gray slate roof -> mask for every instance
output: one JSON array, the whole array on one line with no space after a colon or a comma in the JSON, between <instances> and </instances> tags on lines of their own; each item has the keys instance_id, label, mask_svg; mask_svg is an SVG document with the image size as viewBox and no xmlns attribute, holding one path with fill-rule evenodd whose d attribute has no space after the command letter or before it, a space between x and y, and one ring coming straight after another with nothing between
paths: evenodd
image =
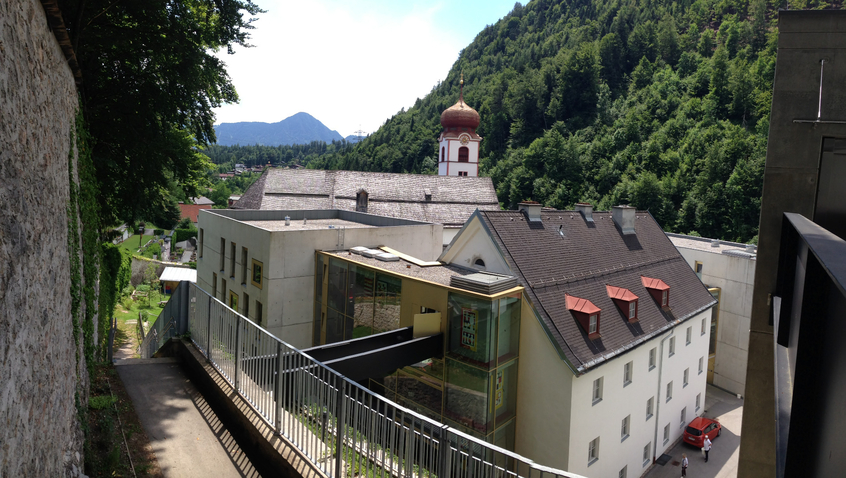
<instances>
[{"instance_id":1,"label":"gray slate roof","mask_svg":"<svg viewBox=\"0 0 846 478\"><path fill-rule=\"evenodd\" d=\"M233 208L246 209L331 209L355 210L357 193L362 190L368 193L368 213L442 224L449 227L460 227L475 210L499 210L499 204L491 179L487 178L368 172L270 168L247 190ZM431 201L426 200L427 192L431 194Z\"/></svg>"},{"instance_id":2,"label":"gray slate roof","mask_svg":"<svg viewBox=\"0 0 846 478\"><path fill-rule=\"evenodd\" d=\"M530 223L520 211L481 211L479 215L541 316L542 320L569 362L580 372L584 372L708 308L716 302L649 213L637 211L635 223L636 235L623 235L612 219L610 212L593 212L594 224L588 224L578 212L545 210L541 213L542 223ZM565 294L587 299L600 308L600 338L591 341L566 306ZM628 323L624 314L608 296L605 284L626 288L638 296L638 323ZM642 284L641 275L663 280L669 287L669 307L661 308ZM559 235L559 225L564 234Z\"/></svg>"}]
</instances>

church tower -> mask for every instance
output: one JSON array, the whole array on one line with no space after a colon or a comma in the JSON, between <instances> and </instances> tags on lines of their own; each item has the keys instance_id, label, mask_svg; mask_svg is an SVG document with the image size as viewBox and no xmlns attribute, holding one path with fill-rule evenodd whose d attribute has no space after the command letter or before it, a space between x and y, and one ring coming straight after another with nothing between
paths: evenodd
<instances>
[{"instance_id":1,"label":"church tower","mask_svg":"<svg viewBox=\"0 0 846 478\"><path fill-rule=\"evenodd\" d=\"M460 96L458 102L443 112L440 120L443 130L439 138L439 155L438 170L440 176L478 176L479 145L482 138L476 134L476 129L480 123L480 114L463 102L463 73L460 83Z\"/></svg>"}]
</instances>

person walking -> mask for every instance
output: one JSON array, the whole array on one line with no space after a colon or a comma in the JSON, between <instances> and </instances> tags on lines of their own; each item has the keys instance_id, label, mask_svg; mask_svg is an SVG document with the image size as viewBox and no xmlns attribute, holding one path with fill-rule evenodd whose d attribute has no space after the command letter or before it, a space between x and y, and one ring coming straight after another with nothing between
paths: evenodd
<instances>
[{"instance_id":1,"label":"person walking","mask_svg":"<svg viewBox=\"0 0 846 478\"><path fill-rule=\"evenodd\" d=\"M689 463L686 454L683 454L683 458L681 463L682 471L682 477L686 477L686 471Z\"/></svg>"},{"instance_id":2,"label":"person walking","mask_svg":"<svg viewBox=\"0 0 846 478\"><path fill-rule=\"evenodd\" d=\"M708 461L709 453L711 446L712 443L709 438L706 434L705 437L703 444L703 450L705 454L705 462L707 462Z\"/></svg>"}]
</instances>

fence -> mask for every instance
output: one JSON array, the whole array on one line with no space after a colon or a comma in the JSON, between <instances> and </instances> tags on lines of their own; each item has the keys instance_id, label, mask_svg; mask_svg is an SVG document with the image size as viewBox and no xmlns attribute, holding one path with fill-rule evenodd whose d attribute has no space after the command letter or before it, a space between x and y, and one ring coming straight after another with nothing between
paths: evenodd
<instances>
[{"instance_id":1,"label":"fence","mask_svg":"<svg viewBox=\"0 0 846 478\"><path fill-rule=\"evenodd\" d=\"M579 476L539 465L521 456L485 442L416 413L369 391L280 340L190 282L182 282L144 341L150 356L169 338L189 330L192 341L222 375L278 433L286 437L326 474L334 478L358 476L366 477L561 478ZM168 309L174 301L187 306L182 315L169 313Z\"/></svg>"}]
</instances>

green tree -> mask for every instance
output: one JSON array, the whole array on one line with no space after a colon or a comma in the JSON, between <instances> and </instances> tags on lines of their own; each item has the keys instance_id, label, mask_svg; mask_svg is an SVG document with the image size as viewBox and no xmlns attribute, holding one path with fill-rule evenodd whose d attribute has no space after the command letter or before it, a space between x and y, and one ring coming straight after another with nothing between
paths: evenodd
<instances>
[{"instance_id":1,"label":"green tree","mask_svg":"<svg viewBox=\"0 0 846 478\"><path fill-rule=\"evenodd\" d=\"M212 108L239 99L222 62L213 53L226 48L231 54L233 45L247 46L252 17L262 11L250 0L152 0L121 2L106 0L58 0L82 73L82 94L84 113L92 139L92 156L100 185L100 202L108 205L106 221L131 220L149 215L161 201L171 179L193 196L204 183L209 162L195 147L215 141Z\"/></svg>"}]
</instances>

